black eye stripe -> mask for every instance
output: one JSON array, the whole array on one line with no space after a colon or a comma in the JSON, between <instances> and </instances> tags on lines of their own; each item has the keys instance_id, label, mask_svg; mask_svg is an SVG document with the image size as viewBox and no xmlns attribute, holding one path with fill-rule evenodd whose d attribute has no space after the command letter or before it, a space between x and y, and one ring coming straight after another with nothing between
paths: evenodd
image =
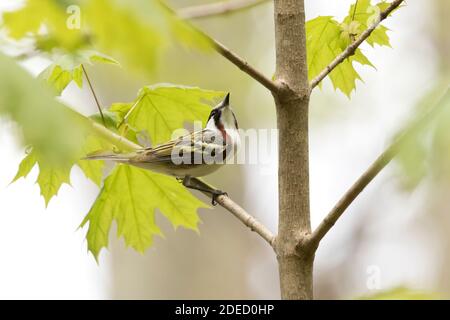
<instances>
[{"instance_id":1,"label":"black eye stripe","mask_svg":"<svg viewBox=\"0 0 450 320\"><path fill-rule=\"evenodd\" d=\"M221 110L219 109L213 109L210 114L208 120L208 121L212 118L214 118L215 123L217 124L219 121L221 114Z\"/></svg>"},{"instance_id":2,"label":"black eye stripe","mask_svg":"<svg viewBox=\"0 0 450 320\"><path fill-rule=\"evenodd\" d=\"M218 110L214 109L210 112L209 118L208 116L208 121L218 112L216 111Z\"/></svg>"}]
</instances>

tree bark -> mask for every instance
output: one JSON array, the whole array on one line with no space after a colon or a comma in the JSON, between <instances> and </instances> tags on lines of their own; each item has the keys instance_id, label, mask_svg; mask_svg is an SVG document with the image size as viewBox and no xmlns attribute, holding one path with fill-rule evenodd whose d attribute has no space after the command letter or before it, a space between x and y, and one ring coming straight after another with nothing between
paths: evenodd
<instances>
[{"instance_id":1,"label":"tree bark","mask_svg":"<svg viewBox=\"0 0 450 320\"><path fill-rule=\"evenodd\" d=\"M274 94L276 104L279 135L279 220L278 235L275 248L279 266L281 297L285 299L313 299L313 281L312 277L314 256L313 250L304 250L298 247L298 243L311 233L309 198L309 164L308 135L309 87L307 71L304 0L274 0L274 6L276 53L276 80L285 88Z\"/></svg>"}]
</instances>

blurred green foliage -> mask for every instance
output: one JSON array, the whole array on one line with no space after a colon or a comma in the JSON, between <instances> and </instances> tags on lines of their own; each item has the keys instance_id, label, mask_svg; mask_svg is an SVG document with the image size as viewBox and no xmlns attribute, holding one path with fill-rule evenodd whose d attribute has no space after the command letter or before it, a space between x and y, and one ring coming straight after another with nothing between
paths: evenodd
<instances>
[{"instance_id":1,"label":"blurred green foliage","mask_svg":"<svg viewBox=\"0 0 450 320\"><path fill-rule=\"evenodd\" d=\"M12 59L0 54L0 69L2 73L0 80L0 114L16 122L20 127L23 134L23 142L27 145L31 145L44 157L51 163L57 165L69 161L75 157L82 144L82 133L81 124L74 118L71 115L63 105L55 100L51 90L39 81L35 79L15 63Z\"/></svg>"},{"instance_id":2,"label":"blurred green foliage","mask_svg":"<svg viewBox=\"0 0 450 320\"><path fill-rule=\"evenodd\" d=\"M48 0L26 0L24 6L17 10L3 13L3 27L7 30L7 34L14 39L19 40L28 37L32 37L41 49L50 49L56 47L69 51L73 51L83 46L85 40L80 32L75 29L70 29L66 27L67 19L66 8L58 3L58 1ZM45 26L46 32L42 31Z\"/></svg>"},{"instance_id":3,"label":"blurred green foliage","mask_svg":"<svg viewBox=\"0 0 450 320\"><path fill-rule=\"evenodd\" d=\"M448 181L450 178L450 136L448 132L448 123L450 123L450 99L441 101L444 92L448 98L448 82L442 81L427 93L416 105L416 113L419 117L433 108L437 107L438 101L440 110L438 118L437 117L427 124L427 130L423 130L408 141L396 158L399 170L399 177L403 187L407 189L414 189L424 178L429 177L436 181Z\"/></svg>"},{"instance_id":4,"label":"blurred green foliage","mask_svg":"<svg viewBox=\"0 0 450 320\"><path fill-rule=\"evenodd\" d=\"M366 295L359 298L359 299L370 300L431 300L444 299L441 295L436 293L418 290L415 290L401 286L384 291L380 291L370 295Z\"/></svg>"},{"instance_id":5,"label":"blurred green foliage","mask_svg":"<svg viewBox=\"0 0 450 320\"><path fill-rule=\"evenodd\" d=\"M88 0L74 1L69 4L79 6L79 15L66 10L70 7L65 1L51 0L26 0L24 6L17 10L3 14L3 26L9 36L17 40L31 38L35 41L36 49L50 53L59 52L76 54L78 51L93 48L114 57L126 67L147 75L153 72L158 56L162 54L168 45L179 43L185 47L206 51L211 50L211 45L208 39L185 22L181 20L165 6L163 2L158 0ZM67 26L70 20L80 18L80 28Z\"/></svg>"}]
</instances>

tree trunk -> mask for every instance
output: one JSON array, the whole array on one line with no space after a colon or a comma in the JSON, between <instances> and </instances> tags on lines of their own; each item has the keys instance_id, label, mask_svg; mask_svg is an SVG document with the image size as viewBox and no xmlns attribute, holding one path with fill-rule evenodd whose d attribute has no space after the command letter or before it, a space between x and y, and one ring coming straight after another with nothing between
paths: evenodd
<instances>
[{"instance_id":1,"label":"tree trunk","mask_svg":"<svg viewBox=\"0 0 450 320\"><path fill-rule=\"evenodd\" d=\"M313 282L312 278L314 255L313 250L302 251L296 248L298 241L311 232L310 221L309 194L308 112L309 100L309 88L307 71L304 0L275 0L275 13L276 65L276 78L280 83L284 83L287 89L274 95L277 109L277 121L279 133L279 223L276 249L279 266L281 293L282 299L313 299Z\"/></svg>"}]
</instances>

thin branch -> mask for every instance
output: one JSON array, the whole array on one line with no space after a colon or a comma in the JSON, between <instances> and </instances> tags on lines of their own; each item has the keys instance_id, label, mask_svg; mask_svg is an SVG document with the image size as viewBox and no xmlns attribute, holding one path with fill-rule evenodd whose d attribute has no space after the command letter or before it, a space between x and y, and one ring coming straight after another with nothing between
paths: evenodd
<instances>
[{"instance_id":1,"label":"thin branch","mask_svg":"<svg viewBox=\"0 0 450 320\"><path fill-rule=\"evenodd\" d=\"M269 1L267 0L230 0L228 1L217 2L194 6L183 8L178 10L178 16L184 19L194 19L211 17L224 14L241 11L242 10L251 8Z\"/></svg>"},{"instance_id":2,"label":"thin branch","mask_svg":"<svg viewBox=\"0 0 450 320\"><path fill-rule=\"evenodd\" d=\"M394 141L370 166L350 188L342 197L311 235L306 245L311 245L311 247L316 248L321 240L330 230L345 211L365 188L386 166L397 155L404 145L419 133L446 107L450 107L450 89L448 89L437 105L407 126L399 136Z\"/></svg>"},{"instance_id":3,"label":"thin branch","mask_svg":"<svg viewBox=\"0 0 450 320\"><path fill-rule=\"evenodd\" d=\"M246 73L273 93L276 94L282 89L278 84L267 77L246 61L240 57L218 41L213 38L197 28L191 25L192 28L203 35L206 39L212 43L214 49L225 58L236 66L245 73ZM172 9L163 2L159 2L169 11L178 16L180 15Z\"/></svg>"},{"instance_id":4,"label":"thin branch","mask_svg":"<svg viewBox=\"0 0 450 320\"><path fill-rule=\"evenodd\" d=\"M241 70L246 73L265 87L273 93L279 92L280 88L278 84L267 77L236 54L219 42L206 35L205 36L211 40L214 45L215 50L224 57L236 66Z\"/></svg>"},{"instance_id":5,"label":"thin branch","mask_svg":"<svg viewBox=\"0 0 450 320\"><path fill-rule=\"evenodd\" d=\"M141 95L132 106L125 115L121 121L117 126L117 128L120 128L128 119L131 114L136 108L137 106L140 102L143 96Z\"/></svg>"},{"instance_id":6,"label":"thin branch","mask_svg":"<svg viewBox=\"0 0 450 320\"><path fill-rule=\"evenodd\" d=\"M367 29L351 44L339 55L323 70L311 81L310 86L311 90L317 86L332 70L349 57L354 54L355 50L365 41L384 19L401 4L405 0L394 0L385 11L381 12L379 18Z\"/></svg>"},{"instance_id":7,"label":"thin branch","mask_svg":"<svg viewBox=\"0 0 450 320\"><path fill-rule=\"evenodd\" d=\"M237 218L245 225L253 231L257 233L273 247L275 242L275 237L270 230L267 229L261 222L257 221L254 217L249 214L241 207L232 200L226 195L222 195L216 198L217 203L234 215Z\"/></svg>"},{"instance_id":8,"label":"thin branch","mask_svg":"<svg viewBox=\"0 0 450 320\"><path fill-rule=\"evenodd\" d=\"M83 72L85 76L89 86L94 98L96 104L102 119L103 124L106 128L106 123L103 112L96 94L89 77L83 64L81 64L81 67Z\"/></svg>"},{"instance_id":9,"label":"thin branch","mask_svg":"<svg viewBox=\"0 0 450 320\"><path fill-rule=\"evenodd\" d=\"M275 236L269 229L232 200L228 195L224 194L216 197L216 202L232 214L246 226L259 235L271 246L274 247L275 240ZM191 178L198 184L205 184L205 182L197 178ZM206 192L202 192L202 193L211 198L211 194ZM215 188L207 184L209 188Z\"/></svg>"}]
</instances>

